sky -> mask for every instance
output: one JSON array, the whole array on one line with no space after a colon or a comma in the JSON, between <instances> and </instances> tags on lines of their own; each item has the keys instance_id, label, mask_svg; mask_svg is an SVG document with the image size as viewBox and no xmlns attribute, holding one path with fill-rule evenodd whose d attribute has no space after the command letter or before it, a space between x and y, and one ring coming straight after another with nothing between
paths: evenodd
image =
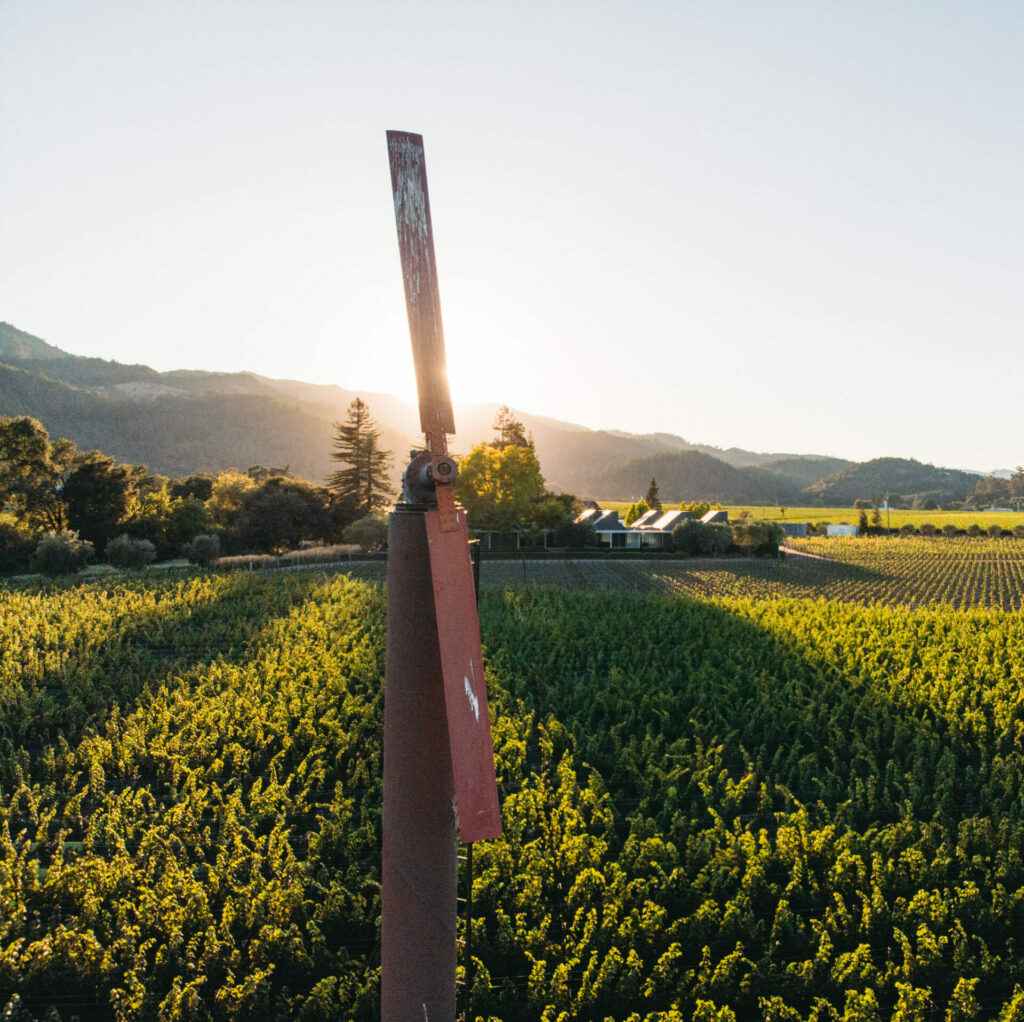
<instances>
[{"instance_id":1,"label":"sky","mask_svg":"<svg viewBox=\"0 0 1024 1022\"><path fill-rule=\"evenodd\" d=\"M456 402L495 401L597 428L675 432L692 441L770 451L819 452L859 459L891 454L981 470L1024 462L1021 324L1024 307L1024 60L1024 5L1005 3L469 3L219 2L0 0L0 318L75 353L169 368L237 370L412 396L414 385L390 192L384 131L397 128L424 134L452 388Z\"/></svg>"}]
</instances>

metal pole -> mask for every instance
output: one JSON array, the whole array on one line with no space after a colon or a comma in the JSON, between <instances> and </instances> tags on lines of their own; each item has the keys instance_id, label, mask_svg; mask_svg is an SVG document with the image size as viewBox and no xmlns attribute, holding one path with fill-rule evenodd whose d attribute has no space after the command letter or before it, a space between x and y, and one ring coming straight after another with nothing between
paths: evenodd
<instances>
[{"instance_id":1,"label":"metal pole","mask_svg":"<svg viewBox=\"0 0 1024 1022\"><path fill-rule=\"evenodd\" d=\"M439 647L424 512L419 505L399 504L389 520L387 575L388 591L388 627L385 687L381 959L381 1022L451 1022L455 1017L457 869L452 776Z\"/></svg>"}]
</instances>

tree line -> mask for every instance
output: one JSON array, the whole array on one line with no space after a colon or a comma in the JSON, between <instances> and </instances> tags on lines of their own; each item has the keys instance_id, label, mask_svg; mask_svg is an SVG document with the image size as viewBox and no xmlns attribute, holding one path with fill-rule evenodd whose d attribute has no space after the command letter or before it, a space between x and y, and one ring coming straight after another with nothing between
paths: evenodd
<instances>
[{"instance_id":1,"label":"tree line","mask_svg":"<svg viewBox=\"0 0 1024 1022\"><path fill-rule=\"evenodd\" d=\"M197 563L209 563L221 555L279 552L308 544L350 542L372 550L386 544L385 511L394 500L392 453L382 447L379 431L367 404L357 397L334 428L331 455L339 467L321 484L296 477L288 468L259 465L169 479L143 465L123 464L101 451L82 451L68 438L51 438L41 421L27 416L0 418L0 571L11 573L32 569L54 574L76 571L98 556L120 567L138 568L154 560L185 556ZM501 407L494 424L495 439L475 446L461 458L456 492L476 530L536 532L553 529L567 542L581 505L573 495L547 490L532 438L507 407Z\"/></svg>"},{"instance_id":2,"label":"tree line","mask_svg":"<svg viewBox=\"0 0 1024 1022\"><path fill-rule=\"evenodd\" d=\"M335 424L332 456L340 465L323 486L291 475L288 467L255 466L171 479L140 465L123 464L101 451L82 451L68 438L52 439L41 422L28 416L0 418L0 571L13 572L34 568L54 574L77 569L98 555L124 567L140 567L152 560L186 556L201 563L226 553L277 552L309 543L353 541L372 547L383 542L384 526L378 512L388 504L393 492L389 482L391 455L380 447L380 435L365 403L356 398L343 421Z\"/></svg>"}]
</instances>

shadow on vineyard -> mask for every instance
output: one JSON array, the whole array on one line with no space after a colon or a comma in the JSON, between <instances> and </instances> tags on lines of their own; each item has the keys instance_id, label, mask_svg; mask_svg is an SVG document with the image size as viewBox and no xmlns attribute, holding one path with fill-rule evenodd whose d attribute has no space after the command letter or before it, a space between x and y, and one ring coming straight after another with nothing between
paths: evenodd
<instances>
[{"instance_id":1,"label":"shadow on vineyard","mask_svg":"<svg viewBox=\"0 0 1024 1022\"><path fill-rule=\"evenodd\" d=\"M999 611L912 610L804 600L705 599L535 588L485 592L481 606L505 833L476 849L471 1016L515 1022L604 1019L653 1021L1021 1019L1019 943L1024 924L1024 618ZM384 606L381 587L339 577L268 576L80 589L70 603L59 594L9 597L1 608L13 645L2 661L5 721L31 711L35 680L68 666L69 699L53 714L41 750L16 742L0 785L0 999L13 1019L113 1020L374 1019L378 1012L381 679L383 674ZM71 705L92 714L72 738L55 737Z\"/></svg>"},{"instance_id":2,"label":"shadow on vineyard","mask_svg":"<svg viewBox=\"0 0 1024 1022\"><path fill-rule=\"evenodd\" d=\"M521 799L510 792L505 801L508 849L492 852L497 881L489 888L487 945L499 951L495 967L512 978L499 1002L484 997L478 1005L507 1019L538 1018L551 1003L572 1018L625 1018L634 1010L681 1010L681 1017L736 1018L993 1018L1024 977L1015 951L1022 917L1020 709L1022 623L999 613L897 612L801 602L663 600L533 591L488 598L483 614L491 661L508 694L534 713L543 744L564 750L551 790L558 814L533 816L541 836L515 825Z\"/></svg>"},{"instance_id":3,"label":"shadow on vineyard","mask_svg":"<svg viewBox=\"0 0 1024 1022\"><path fill-rule=\"evenodd\" d=\"M245 657L267 623L289 612L311 589L310 583L256 590L246 579L225 577L214 583L162 589L137 585L133 600L125 586L117 588L108 600L102 590L63 589L51 597L51 620L43 630L18 634L12 618L22 615L28 598L18 599L0 624L5 634L3 698L0 702L0 780L10 784L9 769L14 758L28 776L32 757L60 737L71 742L88 729L101 725L112 705L128 713L136 696L179 674L220 660L237 661ZM75 608L83 592L89 592L83 615Z\"/></svg>"}]
</instances>

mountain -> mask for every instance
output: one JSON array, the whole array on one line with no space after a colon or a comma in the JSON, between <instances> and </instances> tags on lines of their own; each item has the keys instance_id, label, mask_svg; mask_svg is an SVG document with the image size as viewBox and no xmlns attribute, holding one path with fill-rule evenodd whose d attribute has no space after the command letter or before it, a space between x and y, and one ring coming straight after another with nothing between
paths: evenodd
<instances>
[{"instance_id":1,"label":"mountain","mask_svg":"<svg viewBox=\"0 0 1024 1022\"><path fill-rule=\"evenodd\" d=\"M187 370L161 372L149 367L72 354L4 322L0 326L0 415L26 414L39 418L53 435L70 437L83 448L98 448L121 460L146 464L158 472L175 475L260 464L282 466L313 480L322 480L333 468L329 455L332 426L357 395L366 400L380 427L385 447L395 452L395 482L410 448L421 442L416 408L391 395L351 391L336 386L273 379L246 372L227 373ZM803 456L763 453L693 443L670 433L637 434L595 430L548 417L517 412L533 436L548 486L590 497L611 496L602 489L609 468L656 456L695 451L737 468L767 465L774 461L799 462ZM457 408L458 435L452 439L455 453L491 437L497 405L471 405ZM769 479L768 489L782 485ZM636 493L645 491L649 476Z\"/></svg>"},{"instance_id":2,"label":"mountain","mask_svg":"<svg viewBox=\"0 0 1024 1022\"><path fill-rule=\"evenodd\" d=\"M39 338L20 330L12 325L5 322L0 322L0 356L18 359L35 359L44 360L54 358L65 357L66 353Z\"/></svg>"},{"instance_id":3,"label":"mountain","mask_svg":"<svg viewBox=\"0 0 1024 1022\"><path fill-rule=\"evenodd\" d=\"M685 450L672 453L658 454L623 464L611 464L596 481L596 489L605 499L633 500L644 493L652 476L657 479L662 500L669 503L685 500L705 500L733 504L795 504L801 501L800 484L790 479L758 467L737 468L698 450Z\"/></svg>"},{"instance_id":4,"label":"mountain","mask_svg":"<svg viewBox=\"0 0 1024 1022\"><path fill-rule=\"evenodd\" d=\"M887 494L901 497L928 496L939 503L963 499L972 492L981 476L976 474L953 469L939 468L910 459L880 458L852 466L810 485L805 491L824 506L849 506L855 500L882 497Z\"/></svg>"},{"instance_id":5,"label":"mountain","mask_svg":"<svg viewBox=\"0 0 1024 1022\"><path fill-rule=\"evenodd\" d=\"M855 463L840 458L817 456L790 457L767 461L761 467L792 480L803 486L807 486L821 479L838 473L852 467Z\"/></svg>"}]
</instances>

